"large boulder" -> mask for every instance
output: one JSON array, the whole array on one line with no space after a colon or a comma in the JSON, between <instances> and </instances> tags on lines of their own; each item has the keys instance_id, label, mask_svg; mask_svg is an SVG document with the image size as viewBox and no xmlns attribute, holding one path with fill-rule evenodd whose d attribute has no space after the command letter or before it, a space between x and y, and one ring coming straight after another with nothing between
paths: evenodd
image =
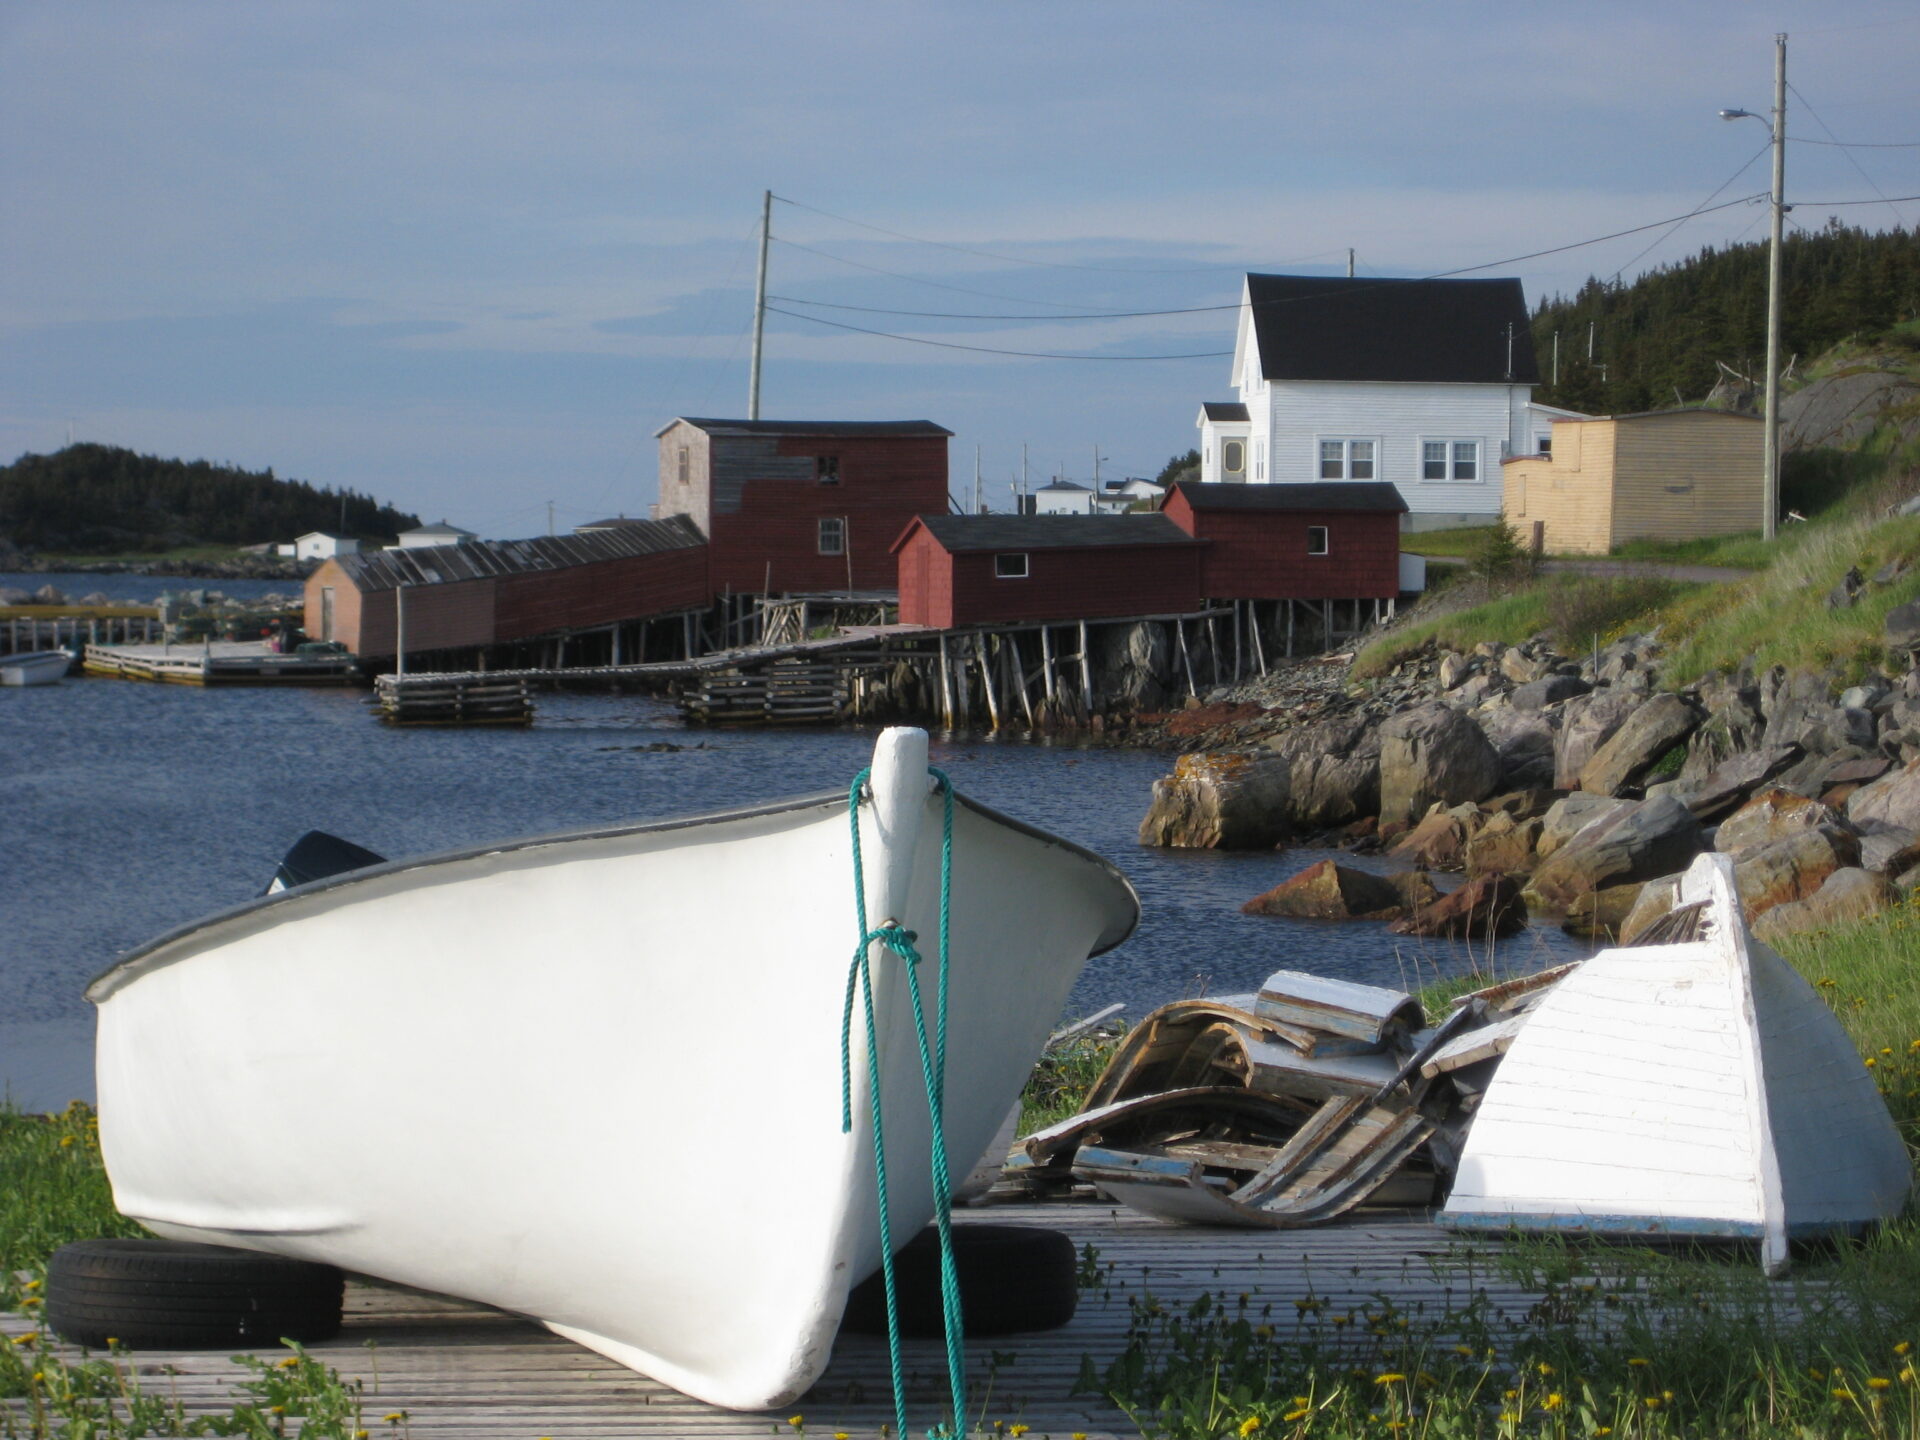
<instances>
[{"instance_id":1,"label":"large boulder","mask_svg":"<svg viewBox=\"0 0 1920 1440\"><path fill-rule=\"evenodd\" d=\"M1542 821L1538 818L1519 821L1505 811L1495 811L1467 840L1465 851L1465 868L1470 876L1492 873L1507 874L1526 874L1534 868L1536 846L1542 830Z\"/></svg>"},{"instance_id":2,"label":"large boulder","mask_svg":"<svg viewBox=\"0 0 1920 1440\"><path fill-rule=\"evenodd\" d=\"M1887 649L1904 654L1920 649L1920 599L1892 608L1887 614L1883 623Z\"/></svg>"},{"instance_id":3,"label":"large boulder","mask_svg":"<svg viewBox=\"0 0 1920 1440\"><path fill-rule=\"evenodd\" d=\"M1472 938L1503 937L1525 929L1528 913L1517 882L1505 876L1487 875L1472 880L1389 927L1393 933L1429 937Z\"/></svg>"},{"instance_id":4,"label":"large boulder","mask_svg":"<svg viewBox=\"0 0 1920 1440\"><path fill-rule=\"evenodd\" d=\"M1625 804L1614 815L1583 829L1537 866L1528 887L1529 905L1549 913L1564 914L1579 897L1612 886L1649 880L1681 870L1705 847L1704 831L1688 809L1669 795Z\"/></svg>"},{"instance_id":5,"label":"large boulder","mask_svg":"<svg viewBox=\"0 0 1920 1440\"><path fill-rule=\"evenodd\" d=\"M1848 828L1838 813L1820 802L1775 787L1758 794L1720 824L1715 835L1715 849L1737 856L1801 832L1826 828L1840 830Z\"/></svg>"},{"instance_id":6,"label":"large boulder","mask_svg":"<svg viewBox=\"0 0 1920 1440\"><path fill-rule=\"evenodd\" d=\"M1591 793L1615 795L1643 779L1656 762L1672 748L1685 740L1701 722L1698 710L1680 695L1669 692L1656 695L1639 707L1598 748L1580 771L1580 788Z\"/></svg>"},{"instance_id":7,"label":"large boulder","mask_svg":"<svg viewBox=\"0 0 1920 1440\"><path fill-rule=\"evenodd\" d=\"M1883 877L1862 869L1849 867L1836 870L1826 878L1819 888L1805 899L1783 903L1764 912L1753 925L1755 935L1764 942L1774 944L1789 936L1862 919L1878 913L1898 902L1899 892Z\"/></svg>"},{"instance_id":8,"label":"large boulder","mask_svg":"<svg viewBox=\"0 0 1920 1440\"><path fill-rule=\"evenodd\" d=\"M1481 801L1500 787L1501 769L1500 756L1476 723L1445 704L1431 703L1393 716L1381 728L1380 786L1382 819L1414 820L1436 802L1451 804Z\"/></svg>"},{"instance_id":9,"label":"large boulder","mask_svg":"<svg viewBox=\"0 0 1920 1440\"><path fill-rule=\"evenodd\" d=\"M1518 685L1507 698L1515 710L1538 711L1556 703L1590 693L1593 687L1579 677L1555 673Z\"/></svg>"},{"instance_id":10,"label":"large boulder","mask_svg":"<svg viewBox=\"0 0 1920 1440\"><path fill-rule=\"evenodd\" d=\"M1822 753L1831 748L1831 725L1834 707L1831 684L1825 676L1808 671L1787 672L1777 665L1759 681L1761 708L1766 720L1765 738L1770 745L1797 743L1808 751Z\"/></svg>"},{"instance_id":11,"label":"large boulder","mask_svg":"<svg viewBox=\"0 0 1920 1440\"><path fill-rule=\"evenodd\" d=\"M1536 857L1542 861L1571 840L1583 829L1610 817L1631 806L1635 802L1576 791L1550 805L1543 816L1542 830L1535 843Z\"/></svg>"},{"instance_id":12,"label":"large boulder","mask_svg":"<svg viewBox=\"0 0 1920 1440\"><path fill-rule=\"evenodd\" d=\"M1429 870L1456 871L1464 869L1468 843L1486 820L1485 814L1471 804L1450 807L1434 806L1420 822L1393 842L1388 854Z\"/></svg>"},{"instance_id":13,"label":"large boulder","mask_svg":"<svg viewBox=\"0 0 1920 1440\"><path fill-rule=\"evenodd\" d=\"M1801 830L1739 855L1735 865L1736 888L1749 921L1778 905L1808 898L1837 870L1858 867L1860 856L1858 841L1851 833L1831 828Z\"/></svg>"},{"instance_id":14,"label":"large boulder","mask_svg":"<svg viewBox=\"0 0 1920 1440\"><path fill-rule=\"evenodd\" d=\"M1581 772L1597 750L1614 734L1642 702L1642 697L1613 687L1563 702L1562 723L1555 742L1555 773L1553 788L1564 790L1579 790Z\"/></svg>"},{"instance_id":15,"label":"large boulder","mask_svg":"<svg viewBox=\"0 0 1920 1440\"><path fill-rule=\"evenodd\" d=\"M1605 941L1613 940L1621 934L1645 886L1638 881L1612 886L1577 897L1569 907L1562 921L1563 930L1580 937Z\"/></svg>"},{"instance_id":16,"label":"large boulder","mask_svg":"<svg viewBox=\"0 0 1920 1440\"><path fill-rule=\"evenodd\" d=\"M1242 913L1308 919L1396 919L1408 912L1402 893L1386 878L1338 865L1329 858L1310 867L1242 905Z\"/></svg>"},{"instance_id":17,"label":"large boulder","mask_svg":"<svg viewBox=\"0 0 1920 1440\"><path fill-rule=\"evenodd\" d=\"M1290 766L1283 757L1226 752L1186 754L1177 759L1174 775L1154 782L1152 803L1138 833L1142 844L1183 848L1266 849L1282 842L1286 838Z\"/></svg>"},{"instance_id":18,"label":"large boulder","mask_svg":"<svg viewBox=\"0 0 1920 1440\"><path fill-rule=\"evenodd\" d=\"M1718 767L1759 746L1766 723L1761 713L1759 689L1746 676L1731 679L1716 674L1701 682L1696 694L1706 716L1689 740L1687 758L1679 778L1691 786L1698 786Z\"/></svg>"},{"instance_id":19,"label":"large boulder","mask_svg":"<svg viewBox=\"0 0 1920 1440\"><path fill-rule=\"evenodd\" d=\"M1499 756L1503 786L1513 789L1546 789L1552 787L1555 765L1554 749L1559 712L1520 708L1511 704L1495 704L1477 715L1478 722Z\"/></svg>"},{"instance_id":20,"label":"large boulder","mask_svg":"<svg viewBox=\"0 0 1920 1440\"><path fill-rule=\"evenodd\" d=\"M1803 754L1797 745L1764 747L1732 755L1698 780L1687 783L1684 776L1680 796L1697 817L1710 824L1741 806L1757 787L1794 764Z\"/></svg>"},{"instance_id":21,"label":"large boulder","mask_svg":"<svg viewBox=\"0 0 1920 1440\"><path fill-rule=\"evenodd\" d=\"M1915 762L1861 786L1848 796L1845 808L1848 819L1863 830L1889 828L1920 831L1920 762Z\"/></svg>"},{"instance_id":22,"label":"large boulder","mask_svg":"<svg viewBox=\"0 0 1920 1440\"><path fill-rule=\"evenodd\" d=\"M1677 902L1680 875L1671 875L1648 881L1640 886L1632 907L1616 929L1617 944L1631 946L1656 922L1671 912Z\"/></svg>"}]
</instances>

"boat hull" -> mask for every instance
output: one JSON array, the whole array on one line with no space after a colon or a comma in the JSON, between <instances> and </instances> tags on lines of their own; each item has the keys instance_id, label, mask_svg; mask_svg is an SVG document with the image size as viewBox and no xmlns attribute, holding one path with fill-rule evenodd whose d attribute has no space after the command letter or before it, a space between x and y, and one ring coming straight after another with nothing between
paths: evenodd
<instances>
[{"instance_id":1,"label":"boat hull","mask_svg":"<svg viewBox=\"0 0 1920 1440\"><path fill-rule=\"evenodd\" d=\"M13 687L47 685L55 683L68 674L73 662L73 656L65 650L53 650L18 654L0 657L0 685Z\"/></svg>"},{"instance_id":2,"label":"boat hull","mask_svg":"<svg viewBox=\"0 0 1920 1440\"><path fill-rule=\"evenodd\" d=\"M156 943L96 981L101 1139L119 1208L161 1234L296 1255L513 1310L697 1397L737 1409L785 1405L824 1369L847 1290L880 1263L862 1025L853 1028L854 1127L841 1132L841 1012L855 939L852 848L843 796L727 816L569 836L376 869L286 892ZM1124 939L1138 914L1130 886L1103 860L962 801L954 809L952 980L943 1136L960 1171L993 1137L1086 958ZM904 1244L932 1215L928 1109L901 968L876 960L875 990L893 1244ZM939 905L941 800L915 797L920 841L904 863L862 807L867 866L895 865L906 924L922 936L922 985L932 1012Z\"/></svg>"}]
</instances>

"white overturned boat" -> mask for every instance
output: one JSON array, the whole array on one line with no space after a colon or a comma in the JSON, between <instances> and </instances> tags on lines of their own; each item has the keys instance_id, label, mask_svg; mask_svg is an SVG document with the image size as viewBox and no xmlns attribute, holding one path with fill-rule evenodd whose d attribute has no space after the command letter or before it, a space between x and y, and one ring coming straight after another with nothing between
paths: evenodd
<instances>
[{"instance_id":1,"label":"white overturned boat","mask_svg":"<svg viewBox=\"0 0 1920 1440\"><path fill-rule=\"evenodd\" d=\"M842 1010L858 929L847 796L841 793L713 816L553 836L367 869L274 894L160 938L95 981L101 1137L118 1207L163 1236L273 1251L507 1308L696 1397L742 1410L787 1404L825 1368L848 1289L880 1265L864 1033L856 1002L851 1059L854 1129L842 1134ZM993 1138L1086 959L1123 941L1139 913L1131 886L1107 861L960 798L952 808L951 975L943 1135L958 1174ZM924 732L884 733L858 817L869 925L895 919L917 933L931 1030L941 889L944 801L928 775ZM902 966L872 947L892 1245L909 1240L932 1215L928 1107Z\"/></svg>"},{"instance_id":2,"label":"white overturned boat","mask_svg":"<svg viewBox=\"0 0 1920 1440\"><path fill-rule=\"evenodd\" d=\"M1744 926L1729 857L1704 853L1682 877L1674 918L1684 922L1679 942L1604 950L1572 971L1534 1008L1494 1076L1475 1117L1441 1221L1459 1228L1575 1231L1624 1236L1755 1238L1770 1274L1785 1267L1788 1239L1859 1230L1899 1214L1913 1181L1907 1152L1857 1048L1810 984Z\"/></svg>"},{"instance_id":3,"label":"white overturned boat","mask_svg":"<svg viewBox=\"0 0 1920 1440\"><path fill-rule=\"evenodd\" d=\"M0 686L34 686L52 684L66 676L73 663L73 653L63 649L19 653L0 656Z\"/></svg>"}]
</instances>

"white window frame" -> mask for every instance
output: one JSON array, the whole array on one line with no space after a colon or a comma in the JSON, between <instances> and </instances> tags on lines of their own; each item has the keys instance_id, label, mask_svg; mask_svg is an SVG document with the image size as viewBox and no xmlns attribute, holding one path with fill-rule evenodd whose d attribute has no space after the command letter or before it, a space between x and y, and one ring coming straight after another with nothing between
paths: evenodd
<instances>
[{"instance_id":1,"label":"white window frame","mask_svg":"<svg viewBox=\"0 0 1920 1440\"><path fill-rule=\"evenodd\" d=\"M1262 438L1254 441L1254 472L1251 478L1257 482L1264 482L1266 478L1266 440Z\"/></svg>"},{"instance_id":2,"label":"white window frame","mask_svg":"<svg viewBox=\"0 0 1920 1440\"><path fill-rule=\"evenodd\" d=\"M1307 554L1314 557L1325 556L1330 553L1330 536L1329 527L1310 525L1307 529ZM1315 549L1315 539L1317 535L1320 545Z\"/></svg>"},{"instance_id":3,"label":"white window frame","mask_svg":"<svg viewBox=\"0 0 1920 1440\"><path fill-rule=\"evenodd\" d=\"M1030 558L1028 552L1005 552L994 554L994 573L996 579L1030 579ZM1013 568L1016 561L1018 569Z\"/></svg>"},{"instance_id":4,"label":"white window frame","mask_svg":"<svg viewBox=\"0 0 1920 1440\"><path fill-rule=\"evenodd\" d=\"M1486 445L1484 439L1477 437L1422 435L1419 440L1419 479L1423 484L1484 484ZM1443 474L1437 477L1428 475L1429 460L1426 449L1431 446L1445 446L1445 451L1441 463ZM1461 457L1458 449L1463 446L1472 446L1474 475L1465 477L1460 475Z\"/></svg>"},{"instance_id":5,"label":"white window frame","mask_svg":"<svg viewBox=\"0 0 1920 1440\"><path fill-rule=\"evenodd\" d=\"M1316 436L1314 474L1316 481L1374 481L1382 478L1381 456L1383 447L1378 436L1327 435ZM1365 445L1371 447L1370 455L1362 463L1370 467L1370 474L1354 475L1355 460L1354 445ZM1339 446L1337 461L1328 455L1327 450L1331 446ZM1329 462L1337 465L1340 473L1331 475L1326 473Z\"/></svg>"},{"instance_id":6,"label":"white window frame","mask_svg":"<svg viewBox=\"0 0 1920 1440\"><path fill-rule=\"evenodd\" d=\"M817 522L817 553L821 555L842 555L846 553L846 539L847 525L845 517L821 517Z\"/></svg>"}]
</instances>

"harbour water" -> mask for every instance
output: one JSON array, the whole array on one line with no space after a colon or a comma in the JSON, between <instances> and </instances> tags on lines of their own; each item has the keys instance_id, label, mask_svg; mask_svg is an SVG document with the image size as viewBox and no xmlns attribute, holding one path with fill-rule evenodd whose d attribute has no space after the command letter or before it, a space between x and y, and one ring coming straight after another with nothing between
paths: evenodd
<instances>
[{"instance_id":1,"label":"harbour water","mask_svg":"<svg viewBox=\"0 0 1920 1440\"><path fill-rule=\"evenodd\" d=\"M391 858L598 823L722 809L757 800L843 788L869 755L873 732L854 729L706 731L684 729L670 705L633 696L540 696L537 724L526 730L390 730L374 721L362 691L205 689L74 678L53 687L0 692L0 1088L21 1106L49 1109L91 1094L91 1011L81 992L118 954L172 927L257 894L288 845L308 828L332 831ZM936 737L933 756L966 794L1111 857L1138 887L1146 913L1135 938L1089 965L1068 1007L1076 1015L1122 1000L1133 1017L1180 995L1250 989L1275 968L1295 968L1372 983L1409 986L1490 962L1482 945L1396 939L1376 923L1316 924L1240 915L1239 904L1325 856L1309 848L1250 855L1141 848L1135 831L1168 756L1120 749ZM1532 969L1575 950L1557 930L1537 930L1502 944L1490 961L1502 971Z\"/></svg>"}]
</instances>

